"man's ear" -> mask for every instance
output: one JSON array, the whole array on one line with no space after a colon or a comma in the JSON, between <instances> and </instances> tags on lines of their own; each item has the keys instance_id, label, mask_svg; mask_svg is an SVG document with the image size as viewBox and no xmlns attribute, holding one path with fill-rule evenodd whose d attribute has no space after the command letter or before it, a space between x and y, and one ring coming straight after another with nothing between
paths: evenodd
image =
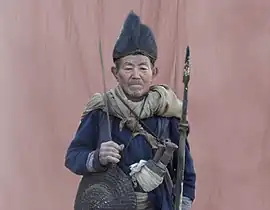
<instances>
[{"instance_id":1,"label":"man's ear","mask_svg":"<svg viewBox=\"0 0 270 210\"><path fill-rule=\"evenodd\" d=\"M117 81L118 81L117 71L118 73L118 71L116 67L114 66L112 66L111 69L111 71Z\"/></svg>"},{"instance_id":2,"label":"man's ear","mask_svg":"<svg viewBox=\"0 0 270 210\"><path fill-rule=\"evenodd\" d=\"M158 75L159 71L158 67L155 67L152 69L153 73L153 79Z\"/></svg>"}]
</instances>

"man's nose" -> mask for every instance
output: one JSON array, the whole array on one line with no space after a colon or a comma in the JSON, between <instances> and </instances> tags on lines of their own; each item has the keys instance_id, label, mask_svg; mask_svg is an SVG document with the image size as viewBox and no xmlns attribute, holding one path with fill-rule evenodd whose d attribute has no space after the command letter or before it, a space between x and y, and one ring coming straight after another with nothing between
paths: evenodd
<instances>
[{"instance_id":1,"label":"man's nose","mask_svg":"<svg viewBox=\"0 0 270 210\"><path fill-rule=\"evenodd\" d=\"M133 72L132 73L132 78L136 78L136 79L140 78L140 72L138 68L134 68Z\"/></svg>"}]
</instances>

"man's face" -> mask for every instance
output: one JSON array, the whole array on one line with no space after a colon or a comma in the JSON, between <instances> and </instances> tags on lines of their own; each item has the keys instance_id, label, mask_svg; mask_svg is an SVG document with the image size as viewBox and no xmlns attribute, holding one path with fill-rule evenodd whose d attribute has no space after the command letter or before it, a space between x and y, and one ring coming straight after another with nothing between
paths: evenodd
<instances>
[{"instance_id":1,"label":"man's face","mask_svg":"<svg viewBox=\"0 0 270 210\"><path fill-rule=\"evenodd\" d=\"M116 66L119 68L113 67L112 68L112 72L120 85L126 94L129 99L133 100L140 99L144 94L148 92L150 87L152 83L153 78L157 75L157 68L153 67L148 57L141 55L128 55L130 56L123 57L119 62L119 66Z\"/></svg>"}]
</instances>

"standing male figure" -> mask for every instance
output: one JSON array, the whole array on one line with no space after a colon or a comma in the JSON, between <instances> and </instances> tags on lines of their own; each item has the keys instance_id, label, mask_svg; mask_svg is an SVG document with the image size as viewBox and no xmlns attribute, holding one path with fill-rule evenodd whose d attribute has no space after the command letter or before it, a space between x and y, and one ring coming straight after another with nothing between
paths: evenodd
<instances>
[{"instance_id":1,"label":"standing male figure","mask_svg":"<svg viewBox=\"0 0 270 210\"><path fill-rule=\"evenodd\" d=\"M132 11L128 16L113 51L113 60L115 64L110 70L118 82L116 87L105 93L108 100L108 110L110 115L111 135L112 139L103 139L107 129L106 108L103 99L103 94L98 93L93 96L87 105L77 132L68 149L65 160L65 166L75 174L82 175L104 171L111 164L117 164L124 173L132 178L137 199L137 209L166 210L173 210L177 160L177 146L180 138L179 127L179 120L181 116L182 103L167 85L153 85L152 81L158 75L158 70L155 64L157 57L157 45L151 29L146 25L141 23L140 18ZM189 210L195 197L195 189L196 175L188 141L185 148L186 155L184 179L182 210Z\"/></svg>"}]
</instances>

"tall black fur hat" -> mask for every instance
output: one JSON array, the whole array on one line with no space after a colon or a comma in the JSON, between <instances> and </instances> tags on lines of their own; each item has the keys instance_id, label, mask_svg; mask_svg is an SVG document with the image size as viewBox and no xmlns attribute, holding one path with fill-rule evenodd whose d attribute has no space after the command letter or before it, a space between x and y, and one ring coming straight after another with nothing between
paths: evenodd
<instances>
[{"instance_id":1,"label":"tall black fur hat","mask_svg":"<svg viewBox=\"0 0 270 210\"><path fill-rule=\"evenodd\" d=\"M154 64L157 58L157 46L154 35L151 29L146 25L141 23L140 16L136 15L132 10L127 17L124 23L122 30L118 39L114 47L113 54L113 59L114 63L117 59L124 57L128 55L132 55L141 54L149 57L149 58L153 64Z\"/></svg>"}]
</instances>

